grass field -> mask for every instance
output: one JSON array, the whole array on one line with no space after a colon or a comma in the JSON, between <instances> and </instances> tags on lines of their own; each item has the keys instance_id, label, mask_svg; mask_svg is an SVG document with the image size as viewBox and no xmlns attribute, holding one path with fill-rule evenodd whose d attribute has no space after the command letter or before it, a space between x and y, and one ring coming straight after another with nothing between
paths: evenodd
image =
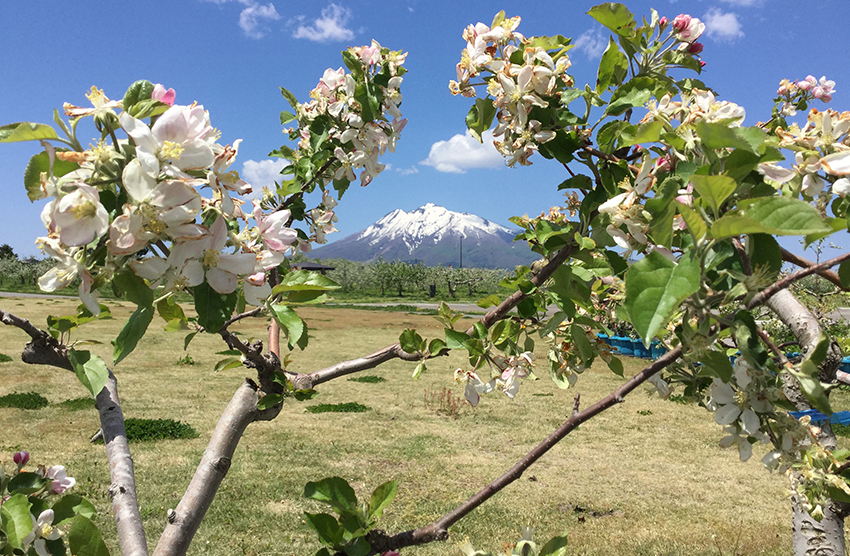
<instances>
[{"instance_id":1,"label":"grass field","mask_svg":"<svg viewBox=\"0 0 850 556\"><path fill-rule=\"evenodd\" d=\"M447 386L459 396L461 389L452 383L452 371L464 361L455 356L430 362L428 371L417 381L410 380L413 364L395 361L362 374L384 377L382 382L355 382L344 378L319 386L320 395L309 402L287 402L276 421L251 424L238 449L230 471L190 550L190 554L310 555L319 547L302 519L303 511L326 511L301 496L305 482L335 475L348 479L362 497L385 480L398 479L399 493L380 525L392 533L425 525L446 512L504 471L568 417L577 391L586 407L622 381L600 366L587 371L574 391L558 390L548 378L524 383L516 400L494 395L484 397L476 410L464 404L454 417L438 411L432 396ZM531 468L523 477L452 528L449 542L404 550L403 554L429 555L462 554L457 545L466 539L494 554L519 537L522 525L533 524L538 541L568 531L571 555L673 555L790 554L790 515L784 475L767 473L759 463L764 447L746 464L739 463L736 451L718 448L722 432L704 408L652 398L641 390L613 409L582 426ZM166 334L157 319L138 349L115 369L126 418L179 419L198 430L200 438L132 444L142 514L151 548L164 527L166 510L175 507L197 465L216 420L248 370L241 368L212 372L225 346L216 336L196 337L184 354L181 335ZM26 337L21 331L5 327L0 334L0 352L14 359L0 364L0 395L34 391L46 397L52 405L35 411L0 407L0 462L10 467L13 450L28 449L34 463L64 464L77 480L76 492L92 499L100 511L98 520L113 554L118 553L107 492L109 477L103 446L87 442L99 426L95 411L61 403L86 395L71 373L20 363L19 354ZM428 316L315 307L298 310L310 326L311 338L307 351L294 353L292 370L308 372L371 352L396 340L402 329L415 326L426 338L441 334L437 322ZM46 315L72 313L76 300L0 299L0 306L43 327ZM116 333L133 306L113 303L114 320L89 323L73 339L106 341ZM307 406L358 401L372 409L362 413L308 413ZM263 337L265 321L239 326L245 336ZM111 361L111 346L106 342L88 347ZM627 374L634 373L643 363L627 360ZM834 405L845 409L847 398L839 398Z\"/></svg>"}]
</instances>

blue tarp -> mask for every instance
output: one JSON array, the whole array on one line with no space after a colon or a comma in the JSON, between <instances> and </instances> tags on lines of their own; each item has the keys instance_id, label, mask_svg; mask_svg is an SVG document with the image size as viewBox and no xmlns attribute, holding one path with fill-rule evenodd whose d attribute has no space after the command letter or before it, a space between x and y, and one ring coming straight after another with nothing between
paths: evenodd
<instances>
[{"instance_id":1,"label":"blue tarp","mask_svg":"<svg viewBox=\"0 0 850 556\"><path fill-rule=\"evenodd\" d=\"M830 423L846 425L850 424L850 411L842 411L833 413L830 417L828 417L818 410L812 409L811 410L797 411L791 411L788 413L798 419L804 416L810 416L813 423L814 422L821 422L829 419Z\"/></svg>"}]
</instances>

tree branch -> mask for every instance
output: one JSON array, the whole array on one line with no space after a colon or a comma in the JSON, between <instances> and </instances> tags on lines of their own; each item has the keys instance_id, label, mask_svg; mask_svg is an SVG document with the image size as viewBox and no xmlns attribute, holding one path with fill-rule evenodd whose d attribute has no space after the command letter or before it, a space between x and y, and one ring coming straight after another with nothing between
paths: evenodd
<instances>
[{"instance_id":1,"label":"tree branch","mask_svg":"<svg viewBox=\"0 0 850 556\"><path fill-rule=\"evenodd\" d=\"M767 288L755 295L747 305L747 309L751 309L766 302L771 297L781 290L788 287L792 283L804 277L832 267L838 265L846 260L850 260L850 252L848 252L819 264L808 267L794 272L779 280Z\"/></svg>"},{"instance_id":2,"label":"tree branch","mask_svg":"<svg viewBox=\"0 0 850 556\"><path fill-rule=\"evenodd\" d=\"M784 261L789 262L803 268L807 268L812 266L816 266L816 264L789 251L784 248L780 247L781 254ZM836 272L829 270L816 271L820 275L835 285L841 290L845 292L850 290L842 285L841 280Z\"/></svg>"},{"instance_id":3,"label":"tree branch","mask_svg":"<svg viewBox=\"0 0 850 556\"><path fill-rule=\"evenodd\" d=\"M126 435L124 419L119 400L115 376L110 369L107 384L96 398L96 407L99 411L102 434L110 469L111 484L108 491L112 504L121 552L122 556L148 556L148 550L137 498L133 463Z\"/></svg>"},{"instance_id":4,"label":"tree branch","mask_svg":"<svg viewBox=\"0 0 850 556\"><path fill-rule=\"evenodd\" d=\"M246 379L236 392L224 412L215 429L194 476L180 502L175 510L169 510L167 515L168 523L154 551L154 556L172 556L185 554L199 526L231 464L232 458L239 441L248 425L259 417L257 403L259 399L258 387L251 379Z\"/></svg>"},{"instance_id":5,"label":"tree branch","mask_svg":"<svg viewBox=\"0 0 850 556\"><path fill-rule=\"evenodd\" d=\"M447 529L507 486L521 477L524 471L581 424L624 400L624 397L653 375L672 363L681 356L682 350L680 346L660 357L611 393L583 411L577 411L578 396L575 401L573 414L564 423L505 473L468 499L459 506L436 521L422 528L389 536L376 531L368 538L374 554L449 538Z\"/></svg>"},{"instance_id":6,"label":"tree branch","mask_svg":"<svg viewBox=\"0 0 850 556\"><path fill-rule=\"evenodd\" d=\"M38 364L55 366L70 371L74 371L67 354L67 348L45 331L39 329L31 324L28 320L16 316L0 308L0 322L21 329L31 337L31 341L27 343L22 353L22 361L29 364Z\"/></svg>"}]
</instances>

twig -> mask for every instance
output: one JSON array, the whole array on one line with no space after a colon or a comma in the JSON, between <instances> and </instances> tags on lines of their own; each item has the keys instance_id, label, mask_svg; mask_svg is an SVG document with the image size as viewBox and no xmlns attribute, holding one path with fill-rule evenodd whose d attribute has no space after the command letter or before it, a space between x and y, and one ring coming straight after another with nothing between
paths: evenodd
<instances>
[{"instance_id":1,"label":"twig","mask_svg":"<svg viewBox=\"0 0 850 556\"><path fill-rule=\"evenodd\" d=\"M772 351L774 355L779 361L780 365L784 367L789 365L789 362L784 352L775 344L767 333L762 329L758 327L757 331L759 335L762 340L768 347Z\"/></svg>"},{"instance_id":2,"label":"twig","mask_svg":"<svg viewBox=\"0 0 850 556\"><path fill-rule=\"evenodd\" d=\"M574 416L579 413L580 401L580 393L576 393L574 400L573 410L571 416L575 417Z\"/></svg>"},{"instance_id":3,"label":"twig","mask_svg":"<svg viewBox=\"0 0 850 556\"><path fill-rule=\"evenodd\" d=\"M784 248L780 247L780 251L782 255L783 260L804 268L815 266L816 264L789 251ZM842 285L841 281L838 274L830 270L824 270L816 272L820 275L835 285L840 289L845 292L850 290Z\"/></svg>"},{"instance_id":4,"label":"twig","mask_svg":"<svg viewBox=\"0 0 850 556\"><path fill-rule=\"evenodd\" d=\"M681 356L683 350L679 347L662 356L611 393L583 411L576 411L557 429L519 461L512 468L454 509L436 521L424 527L390 536L374 534L368 539L374 552L378 553L431 542L448 539L448 528L464 517L491 497L522 476L524 471L581 424L622 401L624 397L653 375L672 363ZM574 406L578 405L578 396Z\"/></svg>"},{"instance_id":5,"label":"twig","mask_svg":"<svg viewBox=\"0 0 850 556\"><path fill-rule=\"evenodd\" d=\"M261 307L257 307L249 311L244 312L234 316L227 320L223 326L223 328L227 328L231 325L240 320L258 315L262 309Z\"/></svg>"},{"instance_id":6,"label":"twig","mask_svg":"<svg viewBox=\"0 0 850 556\"><path fill-rule=\"evenodd\" d=\"M754 296L747 305L747 309L751 309L766 302L771 297L794 282L804 277L832 267L838 265L846 260L850 260L850 252L809 267L796 271L777 281Z\"/></svg>"},{"instance_id":7,"label":"twig","mask_svg":"<svg viewBox=\"0 0 850 556\"><path fill-rule=\"evenodd\" d=\"M70 371L74 371L67 354L67 348L45 331L41 330L34 326L26 319L18 317L0 308L0 321L4 324L19 328L31 337L31 341L27 343L22 353L22 361L29 364L39 364L55 366Z\"/></svg>"}]
</instances>

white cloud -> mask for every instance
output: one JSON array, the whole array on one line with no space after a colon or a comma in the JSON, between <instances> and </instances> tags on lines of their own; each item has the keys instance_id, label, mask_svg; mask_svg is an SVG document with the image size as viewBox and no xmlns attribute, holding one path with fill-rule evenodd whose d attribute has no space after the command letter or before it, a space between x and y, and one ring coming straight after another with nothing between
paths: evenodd
<instances>
[{"instance_id":1,"label":"white cloud","mask_svg":"<svg viewBox=\"0 0 850 556\"><path fill-rule=\"evenodd\" d=\"M408 175L417 174L419 171L417 167L415 166L411 166L413 167L406 168L402 168L394 169L396 168L392 169L397 172L401 175L404 176Z\"/></svg>"},{"instance_id":2,"label":"white cloud","mask_svg":"<svg viewBox=\"0 0 850 556\"><path fill-rule=\"evenodd\" d=\"M352 40L354 37L354 32L346 27L347 24L352 14L351 10L337 4L331 4L326 8L322 9L320 17L314 20L313 25L299 25L293 34L293 38L301 38L317 42L344 41Z\"/></svg>"},{"instance_id":3,"label":"white cloud","mask_svg":"<svg viewBox=\"0 0 850 556\"><path fill-rule=\"evenodd\" d=\"M274 21L282 19L280 15L273 4L262 5L255 0L200 0L202 1L221 5L232 2L236 2L240 4L244 7L239 16L239 25L247 37L255 39L259 39L265 36L269 30L265 24L269 21Z\"/></svg>"},{"instance_id":4,"label":"white cloud","mask_svg":"<svg viewBox=\"0 0 850 556\"><path fill-rule=\"evenodd\" d=\"M274 189L274 182L281 180L280 172L286 164L286 160L278 158L258 161L250 160L244 161L241 177L251 185L255 194L259 194L264 186Z\"/></svg>"},{"instance_id":5,"label":"white cloud","mask_svg":"<svg viewBox=\"0 0 850 556\"><path fill-rule=\"evenodd\" d=\"M714 7L709 9L703 17L703 21L706 26L706 33L709 37L719 41L733 42L735 40L744 36L737 14L731 12L726 13L718 8Z\"/></svg>"},{"instance_id":6,"label":"white cloud","mask_svg":"<svg viewBox=\"0 0 850 556\"><path fill-rule=\"evenodd\" d=\"M608 44L607 37L602 34L598 29L591 29L586 31L576 39L573 43L576 49L585 53L588 57L592 59L601 57Z\"/></svg>"},{"instance_id":7,"label":"white cloud","mask_svg":"<svg viewBox=\"0 0 850 556\"><path fill-rule=\"evenodd\" d=\"M445 141L438 141L432 145L427 159L423 160L421 164L430 166L441 172L458 173L465 173L467 169L484 168L495 168L500 167L505 163L502 156L493 145L493 136L491 131L486 131L483 135L483 144L472 137L471 132L467 130L465 135L458 134Z\"/></svg>"}]
</instances>

